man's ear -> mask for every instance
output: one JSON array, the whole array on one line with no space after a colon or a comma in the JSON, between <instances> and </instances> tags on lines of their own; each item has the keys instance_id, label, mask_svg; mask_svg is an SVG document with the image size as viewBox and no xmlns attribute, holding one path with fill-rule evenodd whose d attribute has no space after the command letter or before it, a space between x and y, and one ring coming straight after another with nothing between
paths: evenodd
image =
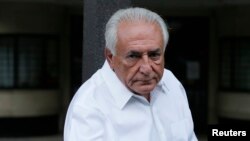
<instances>
[{"instance_id":1,"label":"man's ear","mask_svg":"<svg viewBox=\"0 0 250 141\"><path fill-rule=\"evenodd\" d=\"M106 47L104 53L105 51L105 57L109 64L112 69L113 67L113 62L114 64L113 60L114 54L113 56L112 52L107 48Z\"/></svg>"}]
</instances>

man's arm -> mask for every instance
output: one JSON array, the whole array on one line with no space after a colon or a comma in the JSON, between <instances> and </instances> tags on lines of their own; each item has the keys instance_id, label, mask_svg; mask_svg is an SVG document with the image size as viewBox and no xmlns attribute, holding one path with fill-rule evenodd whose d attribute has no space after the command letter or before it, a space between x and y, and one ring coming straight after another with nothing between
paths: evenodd
<instances>
[{"instance_id":1,"label":"man's arm","mask_svg":"<svg viewBox=\"0 0 250 141\"><path fill-rule=\"evenodd\" d=\"M72 107L71 107L66 118L66 120L64 130L64 141L103 141L104 139L104 122L105 124L102 113L94 109L89 109L83 108L79 106L74 106Z\"/></svg>"},{"instance_id":2,"label":"man's arm","mask_svg":"<svg viewBox=\"0 0 250 141\"><path fill-rule=\"evenodd\" d=\"M189 109L187 111L189 112L187 112L189 116L187 117L190 117L191 120L189 121L192 123L190 123L192 126L192 130L193 130L191 134L189 136L189 141L197 141L197 138L194 131L193 126L193 121L190 109L189 108L188 100L185 89L184 88L182 84L180 82L180 88L184 97L186 105L186 107Z\"/></svg>"}]
</instances>

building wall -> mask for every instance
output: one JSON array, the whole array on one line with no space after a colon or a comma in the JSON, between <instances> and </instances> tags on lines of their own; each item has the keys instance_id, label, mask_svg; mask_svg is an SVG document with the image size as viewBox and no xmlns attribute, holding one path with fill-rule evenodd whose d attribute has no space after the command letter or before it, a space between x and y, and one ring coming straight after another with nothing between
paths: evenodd
<instances>
[{"instance_id":1,"label":"building wall","mask_svg":"<svg viewBox=\"0 0 250 141\"><path fill-rule=\"evenodd\" d=\"M250 12L250 6L248 5L231 5L220 9L216 12L218 13L216 18L217 20L218 38L218 42L219 42L225 38L229 37L233 39L233 38L242 39L250 39L250 18L248 13ZM248 91L231 91L218 89L217 94L216 92L217 102L217 108L218 116L228 118L243 120L249 120L250 118L250 109L249 111L250 104L249 99L250 101L250 92ZM249 77L250 74L248 74L243 77ZM246 82L244 83L248 83L250 82ZM233 57L235 56L230 56Z\"/></svg>"},{"instance_id":2,"label":"building wall","mask_svg":"<svg viewBox=\"0 0 250 141\"><path fill-rule=\"evenodd\" d=\"M58 89L47 90L39 89L0 89L0 117L25 117L40 116L52 114L57 114L63 117L64 113L63 109L68 105L69 89L69 23L69 19L71 14L79 13L79 11L70 8L63 5L54 4L22 2L23 3L9 3L5 2L0 4L0 34L13 34L11 35L20 34L44 34L55 35L59 37L60 43L60 67L60 85Z\"/></svg>"},{"instance_id":3,"label":"building wall","mask_svg":"<svg viewBox=\"0 0 250 141\"><path fill-rule=\"evenodd\" d=\"M218 9L217 13L218 31L218 35L219 37L228 36L236 36L234 37L241 36L250 36L250 27L249 29L250 21L249 14L250 10L248 5L243 5L241 6L229 6L219 9Z\"/></svg>"},{"instance_id":4,"label":"building wall","mask_svg":"<svg viewBox=\"0 0 250 141\"><path fill-rule=\"evenodd\" d=\"M1 6L0 13L1 20L0 25L0 31L2 34L5 33L44 33L49 34L47 33L56 34L60 34L63 26L62 22L64 17L63 16L64 12L62 7L56 5L46 4L42 4L20 3L1 3L0 8Z\"/></svg>"}]
</instances>

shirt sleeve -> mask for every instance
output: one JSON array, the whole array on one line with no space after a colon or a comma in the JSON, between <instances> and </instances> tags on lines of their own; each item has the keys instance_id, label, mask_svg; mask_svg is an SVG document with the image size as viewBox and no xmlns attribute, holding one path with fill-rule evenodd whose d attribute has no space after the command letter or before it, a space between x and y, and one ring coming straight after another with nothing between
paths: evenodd
<instances>
[{"instance_id":1,"label":"shirt sleeve","mask_svg":"<svg viewBox=\"0 0 250 141\"><path fill-rule=\"evenodd\" d=\"M182 84L180 83L179 82L180 89L185 100L186 101L182 103L185 104L185 108L186 108L188 109L184 111L187 112L184 114L186 114L189 119L190 117L190 121L189 126L191 126L192 132L190 132L189 139L189 141L197 141L197 138L194 131L193 126L193 121L190 109L189 108L188 100L185 89L184 88Z\"/></svg>"},{"instance_id":2,"label":"shirt sleeve","mask_svg":"<svg viewBox=\"0 0 250 141\"><path fill-rule=\"evenodd\" d=\"M191 141L198 141L198 140L194 132L193 132L190 139L188 140Z\"/></svg>"},{"instance_id":3,"label":"shirt sleeve","mask_svg":"<svg viewBox=\"0 0 250 141\"><path fill-rule=\"evenodd\" d=\"M89 109L83 108L79 106L73 106L68 112L68 116L67 114L64 130L64 141L103 141L105 140L104 133L104 119L102 113L95 109Z\"/></svg>"}]
</instances>

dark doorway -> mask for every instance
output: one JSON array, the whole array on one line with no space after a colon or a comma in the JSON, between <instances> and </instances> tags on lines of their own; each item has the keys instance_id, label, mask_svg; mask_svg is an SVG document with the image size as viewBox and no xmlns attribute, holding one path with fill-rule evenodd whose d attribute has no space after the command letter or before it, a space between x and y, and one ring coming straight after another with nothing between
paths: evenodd
<instances>
[{"instance_id":1,"label":"dark doorway","mask_svg":"<svg viewBox=\"0 0 250 141\"><path fill-rule=\"evenodd\" d=\"M73 15L75 16L71 16L71 21L70 44L70 61L71 67L70 65L71 71L70 69L71 73L70 77L71 81L70 80L71 88L71 97L72 97L80 86L82 82L82 57L83 39L83 16L81 15Z\"/></svg>"},{"instance_id":2,"label":"dark doorway","mask_svg":"<svg viewBox=\"0 0 250 141\"><path fill-rule=\"evenodd\" d=\"M166 64L166 68L170 69L181 82L185 88L189 102L189 105L192 112L194 123L195 132L198 134L205 133L207 124L207 109L208 79L208 60L209 38L209 18L205 17L169 17L167 22L168 22L170 34L170 40L166 50L166 54L165 58Z\"/></svg>"}]
</instances>

